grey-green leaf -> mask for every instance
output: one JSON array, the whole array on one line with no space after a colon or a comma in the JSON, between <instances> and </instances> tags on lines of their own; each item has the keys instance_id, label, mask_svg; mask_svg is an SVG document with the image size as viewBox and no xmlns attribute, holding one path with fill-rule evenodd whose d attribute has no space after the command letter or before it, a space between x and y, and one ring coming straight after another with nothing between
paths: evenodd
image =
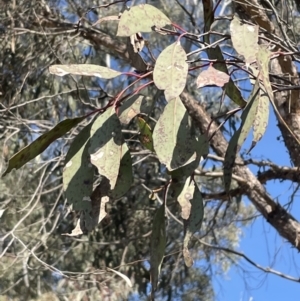
<instances>
[{"instance_id":1,"label":"grey-green leaf","mask_svg":"<svg viewBox=\"0 0 300 301\"><path fill-rule=\"evenodd\" d=\"M139 32L151 32L153 29L153 27L161 28L168 24L172 23L168 17L164 15L161 11L153 6L146 4L139 4L141 5L134 6L129 9L124 11L121 16L118 27L117 36L126 36L128 37Z\"/></svg>"},{"instance_id":2,"label":"grey-green leaf","mask_svg":"<svg viewBox=\"0 0 300 301\"><path fill-rule=\"evenodd\" d=\"M155 127L153 134L154 148L161 163L165 164L170 171L181 167L188 164L196 159L196 153L194 139L191 134L191 126L189 120L188 114L179 97L174 98L166 106Z\"/></svg>"},{"instance_id":3,"label":"grey-green leaf","mask_svg":"<svg viewBox=\"0 0 300 301\"><path fill-rule=\"evenodd\" d=\"M54 65L50 66L49 70L51 74L54 74L60 76L64 76L68 74L77 75L90 76L94 76L100 78L107 79L111 79L116 77L122 74L122 73L112 69L106 67L90 64L71 64L69 65Z\"/></svg>"},{"instance_id":4,"label":"grey-green leaf","mask_svg":"<svg viewBox=\"0 0 300 301\"><path fill-rule=\"evenodd\" d=\"M255 120L253 124L253 140L250 148L248 152L250 152L255 146L258 141L260 141L264 134L266 130L268 124L269 114L269 107L270 103L268 97L261 89L260 94L258 101L258 104L256 112Z\"/></svg>"},{"instance_id":5,"label":"grey-green leaf","mask_svg":"<svg viewBox=\"0 0 300 301\"><path fill-rule=\"evenodd\" d=\"M230 24L230 29L232 42L234 47L237 52L245 57L245 61L249 64L256 60L256 54L258 50L258 32L259 26L255 25L255 26L243 23L241 21L236 15Z\"/></svg>"},{"instance_id":6,"label":"grey-green leaf","mask_svg":"<svg viewBox=\"0 0 300 301\"><path fill-rule=\"evenodd\" d=\"M180 95L185 87L188 71L188 65L186 61L187 59L186 53L180 44L180 42L176 42L165 48L163 51L162 51L157 59L155 66L154 65L153 78L154 82L157 88L164 91L166 100L169 101L174 98Z\"/></svg>"},{"instance_id":7,"label":"grey-green leaf","mask_svg":"<svg viewBox=\"0 0 300 301\"><path fill-rule=\"evenodd\" d=\"M158 278L160 273L161 267L162 262L164 257L166 244L166 237L165 214L165 205L163 204L156 212L154 218L152 228L150 251L150 273L152 288L152 296L157 288Z\"/></svg>"},{"instance_id":8,"label":"grey-green leaf","mask_svg":"<svg viewBox=\"0 0 300 301\"><path fill-rule=\"evenodd\" d=\"M239 130L238 147L237 151L239 151L242 145L246 139L253 125L256 118L256 115L259 102L259 80L257 79L248 100L246 107L245 107L241 116L241 125Z\"/></svg>"},{"instance_id":9,"label":"grey-green leaf","mask_svg":"<svg viewBox=\"0 0 300 301\"><path fill-rule=\"evenodd\" d=\"M46 133L42 135L30 144L22 149L11 158L9 159L9 163L7 168L2 177L9 173L13 168L18 169L37 156L41 153L53 142L65 134L82 121L83 121L85 117L78 117L80 118L68 119L64 120L56 125L56 126Z\"/></svg>"},{"instance_id":10,"label":"grey-green leaf","mask_svg":"<svg viewBox=\"0 0 300 301\"><path fill-rule=\"evenodd\" d=\"M91 163L95 165L101 175L106 177L110 181L111 189L115 189L114 188L116 184L119 172L121 157L122 159L122 148L123 140L120 121L114 111L114 108L110 108L102 114L97 117L91 129L91 133L90 146L89 151L91 159Z\"/></svg>"},{"instance_id":11,"label":"grey-green leaf","mask_svg":"<svg viewBox=\"0 0 300 301\"><path fill-rule=\"evenodd\" d=\"M230 140L227 148L224 160L224 180L225 192L229 192L231 184L232 174L232 172L235 160L238 147L239 130L234 133L234 134Z\"/></svg>"},{"instance_id":12,"label":"grey-green leaf","mask_svg":"<svg viewBox=\"0 0 300 301\"><path fill-rule=\"evenodd\" d=\"M175 182L181 181L187 177L191 176L195 169L199 167L199 164L202 158L206 158L209 152L209 143L206 135L200 135L194 142L196 153L196 155L195 160L171 172L172 178Z\"/></svg>"},{"instance_id":13,"label":"grey-green leaf","mask_svg":"<svg viewBox=\"0 0 300 301\"><path fill-rule=\"evenodd\" d=\"M188 218L184 223L184 230L183 253L184 259L187 267L191 267L193 263L193 260L189 252L188 247L189 242L191 238L195 232L200 230L202 223L203 219L204 211L203 201L201 193L198 187L193 183L192 182L188 191L189 195L191 192L192 196L190 202L191 205L190 214Z\"/></svg>"},{"instance_id":14,"label":"grey-green leaf","mask_svg":"<svg viewBox=\"0 0 300 301\"><path fill-rule=\"evenodd\" d=\"M259 75L263 82L263 85L270 99L273 101L274 97L273 98L273 93L269 77L269 64L271 53L268 49L268 45L260 45L256 56L257 60L257 63L259 71Z\"/></svg>"},{"instance_id":15,"label":"grey-green leaf","mask_svg":"<svg viewBox=\"0 0 300 301\"><path fill-rule=\"evenodd\" d=\"M241 123L240 127L234 134L230 140L226 152L224 162L224 179L225 191L229 192L231 184L232 175L232 171L237 153L246 139L254 123L256 116L257 109L259 102L259 81L258 78L250 95L249 100L242 114L241 119Z\"/></svg>"},{"instance_id":16,"label":"grey-green leaf","mask_svg":"<svg viewBox=\"0 0 300 301\"><path fill-rule=\"evenodd\" d=\"M116 184L113 190L109 192L109 196L114 199L117 199L123 196L130 188L133 181L132 166L132 162L130 153L127 144L124 142L122 146L121 153L122 151L122 156L120 164L119 172Z\"/></svg>"},{"instance_id":17,"label":"grey-green leaf","mask_svg":"<svg viewBox=\"0 0 300 301\"><path fill-rule=\"evenodd\" d=\"M95 170L95 167L91 164L88 151L88 144L90 136L90 130L93 124L91 123L83 129L75 138L73 142L70 147L65 159L65 166L63 172L63 185L66 195L67 201L71 204L73 204L73 210L91 210L91 201L90 197L93 189L93 178Z\"/></svg>"}]
</instances>

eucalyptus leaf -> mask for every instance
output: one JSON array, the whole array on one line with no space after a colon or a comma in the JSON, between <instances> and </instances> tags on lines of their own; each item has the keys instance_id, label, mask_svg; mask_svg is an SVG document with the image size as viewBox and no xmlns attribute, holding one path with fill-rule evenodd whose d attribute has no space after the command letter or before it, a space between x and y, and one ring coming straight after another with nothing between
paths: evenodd
<instances>
[{"instance_id":1,"label":"eucalyptus leaf","mask_svg":"<svg viewBox=\"0 0 300 301\"><path fill-rule=\"evenodd\" d=\"M190 205L191 206L189 209L190 213L188 217L184 222L184 230L183 253L184 259L187 267L191 267L193 263L193 260L189 252L188 247L189 242L191 238L195 232L200 230L202 224L204 213L203 199L200 190L194 182L187 187L186 185L183 191L185 195L185 200L189 199Z\"/></svg>"},{"instance_id":2,"label":"eucalyptus leaf","mask_svg":"<svg viewBox=\"0 0 300 301\"><path fill-rule=\"evenodd\" d=\"M100 78L107 79L111 79L116 77L122 74L122 73L112 69L106 67L90 64L71 64L69 65L54 65L50 66L49 70L51 74L54 74L58 76L64 76L68 74L76 75L89 76L94 76Z\"/></svg>"},{"instance_id":3,"label":"eucalyptus leaf","mask_svg":"<svg viewBox=\"0 0 300 301\"><path fill-rule=\"evenodd\" d=\"M256 54L258 50L258 34L259 26L246 24L241 22L239 18L235 16L230 24L230 30L232 42L234 47L237 52L245 57L245 60L248 65L252 62L256 60Z\"/></svg>"},{"instance_id":4,"label":"eucalyptus leaf","mask_svg":"<svg viewBox=\"0 0 300 301\"><path fill-rule=\"evenodd\" d=\"M91 160L91 163L97 167L99 173L104 176L110 181L111 189L115 189L114 188L116 184L119 172L121 157L122 159L122 149L123 139L121 129L121 125L119 120L113 108L110 108L96 118L91 129L91 134L89 151Z\"/></svg>"},{"instance_id":5,"label":"eucalyptus leaf","mask_svg":"<svg viewBox=\"0 0 300 301\"><path fill-rule=\"evenodd\" d=\"M176 97L167 104L154 129L153 135L154 147L155 150L160 162L166 165L169 171L179 168L188 164L196 159L196 152L194 138L191 133L191 126L187 112L179 97Z\"/></svg>"},{"instance_id":6,"label":"eucalyptus leaf","mask_svg":"<svg viewBox=\"0 0 300 301\"><path fill-rule=\"evenodd\" d=\"M166 245L166 237L165 214L165 205L163 204L156 212L153 221L151 239L150 244L150 275L152 287L152 296L157 288L158 278L160 273L161 267L162 262L164 257Z\"/></svg>"},{"instance_id":7,"label":"eucalyptus leaf","mask_svg":"<svg viewBox=\"0 0 300 301\"><path fill-rule=\"evenodd\" d=\"M56 125L54 128L42 135L37 139L27 146L21 150L12 157L9 160L8 166L6 170L3 174L2 177L9 173L13 169L18 169L34 158L40 154L52 143L56 140L61 137L82 121L86 118L84 117L78 117L80 118L68 119L64 120Z\"/></svg>"},{"instance_id":8,"label":"eucalyptus leaf","mask_svg":"<svg viewBox=\"0 0 300 301\"><path fill-rule=\"evenodd\" d=\"M109 196L113 199L118 199L124 195L130 188L133 182L132 165L132 161L130 153L127 144L124 142L121 149L122 154L119 171L117 180L114 189L109 192Z\"/></svg>"},{"instance_id":9,"label":"eucalyptus leaf","mask_svg":"<svg viewBox=\"0 0 300 301\"><path fill-rule=\"evenodd\" d=\"M66 197L68 202L73 205L73 210L91 210L91 201L90 197L93 190L93 180L95 168L90 161L90 157L88 151L90 135L90 131L93 123L88 124L75 138L70 147L65 159L65 166L63 172L63 187L65 191Z\"/></svg>"},{"instance_id":10,"label":"eucalyptus leaf","mask_svg":"<svg viewBox=\"0 0 300 301\"><path fill-rule=\"evenodd\" d=\"M185 87L188 71L188 65L186 61L187 59L186 53L179 42L175 42L167 47L162 51L157 59L155 66L154 65L153 78L154 82L157 88L164 91L166 100L169 101L174 98L180 95Z\"/></svg>"},{"instance_id":11,"label":"eucalyptus leaf","mask_svg":"<svg viewBox=\"0 0 300 301\"><path fill-rule=\"evenodd\" d=\"M257 79L253 89L250 95L249 100L242 114L241 119L241 124L238 130L234 134L230 140L225 154L224 165L224 179L225 191L229 192L231 184L232 172L236 156L236 153L240 151L242 145L246 139L255 121L256 117L257 110L259 102L259 80Z\"/></svg>"},{"instance_id":12,"label":"eucalyptus leaf","mask_svg":"<svg viewBox=\"0 0 300 301\"><path fill-rule=\"evenodd\" d=\"M134 34L141 32L151 32L153 29L153 27L161 28L168 24L172 23L168 17L164 15L161 11L154 7L148 4L139 4L141 5L134 6L129 9L125 10L121 15L118 27L117 36L124 36L129 37Z\"/></svg>"}]
</instances>

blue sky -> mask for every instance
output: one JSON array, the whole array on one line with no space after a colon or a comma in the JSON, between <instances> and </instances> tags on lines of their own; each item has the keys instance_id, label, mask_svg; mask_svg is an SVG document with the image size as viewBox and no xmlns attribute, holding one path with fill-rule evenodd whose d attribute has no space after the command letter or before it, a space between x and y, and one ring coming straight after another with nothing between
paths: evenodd
<instances>
[{"instance_id":1,"label":"blue sky","mask_svg":"<svg viewBox=\"0 0 300 301\"><path fill-rule=\"evenodd\" d=\"M300 300L300 283L290 281L275 275L266 274L247 263L244 259L240 259L239 267L233 267L226 276L214 278L214 286L218 301L265 301ZM273 228L266 222L264 218L260 217L253 222L249 227L243 229L244 235L241 241L238 250L246 255L260 265L285 273L296 278L300 276L300 255L296 250L292 249L291 245L282 239ZM272 112L266 134L263 138L251 152L251 157L258 159L269 159L279 165L291 166L288 154L283 142L276 139L280 134L277 124L276 118ZM290 182L269 181L267 185L268 190L274 198L284 205L288 202L293 190ZM292 206L291 214L299 220L300 218L300 191L296 196ZM250 144L250 138L245 145L246 149ZM251 168L256 174L257 168Z\"/></svg>"}]
</instances>

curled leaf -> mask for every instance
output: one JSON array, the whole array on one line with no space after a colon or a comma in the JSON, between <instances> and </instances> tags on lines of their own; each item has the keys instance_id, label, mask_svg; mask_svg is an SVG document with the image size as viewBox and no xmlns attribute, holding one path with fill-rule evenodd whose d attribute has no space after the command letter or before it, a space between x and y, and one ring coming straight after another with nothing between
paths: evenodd
<instances>
[{"instance_id":1,"label":"curled leaf","mask_svg":"<svg viewBox=\"0 0 300 301\"><path fill-rule=\"evenodd\" d=\"M181 191L177 198L177 200L181 207L181 217L186 220L189 218L191 209L191 205L190 200L192 199L194 191L194 188L191 184L190 186L191 180L189 176L185 182Z\"/></svg>"},{"instance_id":2,"label":"curled leaf","mask_svg":"<svg viewBox=\"0 0 300 301\"><path fill-rule=\"evenodd\" d=\"M130 279L127 276L120 272L115 270L108 267L106 269L114 273L120 277L124 280L125 280L125 281L129 287L132 287L132 283Z\"/></svg>"},{"instance_id":3,"label":"curled leaf","mask_svg":"<svg viewBox=\"0 0 300 301\"><path fill-rule=\"evenodd\" d=\"M51 74L54 74L60 76L64 76L68 74L77 75L89 76L93 76L105 79L111 79L116 77L122 74L122 73L106 67L90 64L71 64L69 65L54 65L50 66L49 70Z\"/></svg>"},{"instance_id":4,"label":"curled leaf","mask_svg":"<svg viewBox=\"0 0 300 301\"><path fill-rule=\"evenodd\" d=\"M153 99L147 96L141 95L142 94L138 94L132 96L125 100L121 107L119 108L119 112L118 116L121 123L126 125L129 124L132 119L136 116L141 113L148 114L151 112L153 105Z\"/></svg>"},{"instance_id":5,"label":"curled leaf","mask_svg":"<svg viewBox=\"0 0 300 301\"><path fill-rule=\"evenodd\" d=\"M71 232L72 233L64 233L61 235L72 236L77 236L83 234L83 232L80 225L81 222L80 219L78 219L75 227Z\"/></svg>"},{"instance_id":6,"label":"curled leaf","mask_svg":"<svg viewBox=\"0 0 300 301\"><path fill-rule=\"evenodd\" d=\"M272 102L274 99L273 92L269 77L269 63L271 55L271 53L268 49L267 45L260 45L258 51L256 55L257 63L259 71L259 76L262 80L264 89Z\"/></svg>"},{"instance_id":7,"label":"curled leaf","mask_svg":"<svg viewBox=\"0 0 300 301\"><path fill-rule=\"evenodd\" d=\"M132 38L128 36L126 46L129 58L130 63L132 67L133 67L140 72L144 72L147 70L148 66L139 53L139 52L143 47L144 46L142 42L142 41L137 40L139 41L136 42L135 38L132 42Z\"/></svg>"},{"instance_id":8,"label":"curled leaf","mask_svg":"<svg viewBox=\"0 0 300 301\"><path fill-rule=\"evenodd\" d=\"M102 23L102 22L107 21L119 21L119 16L115 15L111 15L113 16L106 16L97 20L93 25L94 26L95 26Z\"/></svg>"},{"instance_id":9,"label":"curled leaf","mask_svg":"<svg viewBox=\"0 0 300 301\"><path fill-rule=\"evenodd\" d=\"M212 66L208 66L210 67L206 70L205 70L198 75L196 83L197 83L197 87L200 88L206 86L215 85L221 87L223 87L229 81L230 77L229 75L223 72L216 69Z\"/></svg>"},{"instance_id":10,"label":"curled leaf","mask_svg":"<svg viewBox=\"0 0 300 301\"><path fill-rule=\"evenodd\" d=\"M191 238L195 232L200 230L203 221L204 209L202 196L200 191L196 184L192 183L189 188L188 193L192 195L190 202L191 206L190 210L190 214L188 218L184 223L184 230L183 253L184 259L187 267L191 267L193 263L193 260L188 249L188 245Z\"/></svg>"}]
</instances>

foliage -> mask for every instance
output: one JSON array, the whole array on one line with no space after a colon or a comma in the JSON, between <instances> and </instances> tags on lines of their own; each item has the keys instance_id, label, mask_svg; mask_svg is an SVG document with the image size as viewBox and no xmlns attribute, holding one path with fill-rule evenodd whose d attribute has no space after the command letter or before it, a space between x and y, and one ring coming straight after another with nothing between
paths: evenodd
<instances>
[{"instance_id":1,"label":"foliage","mask_svg":"<svg viewBox=\"0 0 300 301\"><path fill-rule=\"evenodd\" d=\"M85 3L83 8L73 3L47 2L35 3L24 0L18 8L15 3L5 5L8 13L0 11L4 18L4 34L11 47L6 49L2 66L1 114L0 129L4 152L1 208L3 269L0 287L6 297L17 300L39 299L96 300L99 293L110 300L126 300L133 297L146 298L151 282L151 298L172 300L178 298L213 300L210 267L222 274L237 260L232 250L237 246L241 233L240 227L247 225L254 215L254 207L244 200L245 195L281 235L297 248L294 219L283 207L271 200L260 178L252 174L240 150L252 129L253 138L248 154L262 138L268 126L270 103L276 112L286 144L295 165L300 164L294 149L299 149L300 133L279 101L280 94L297 84L280 75L285 87L273 78L269 66L276 62L282 70L294 76L291 55L294 50L292 41L287 45L270 36L271 15L265 25L260 12L252 25L248 19L259 4L252 10L234 2L230 8L223 1L202 1L202 9L195 4L177 4L173 12L157 5L137 4L128 8L125 1L113 1L107 4ZM235 79L246 75L251 92L242 94L242 84ZM292 96L289 114L296 114L299 108ZM203 15L204 22L196 25L196 18ZM203 96L214 95L203 105ZM230 48L234 55L228 55L225 48ZM238 13L227 20L232 10ZM224 46L229 31L231 40ZM282 34L274 29L278 39ZM107 7L114 15L107 15ZM279 61L283 57L291 63ZM222 12L217 20L219 6ZM226 139L229 130L232 138ZM22 15L26 8L28 17ZM246 10L246 17L239 12ZM277 178L284 177L278 171ZM290 167L289 174L296 172Z\"/></svg>"}]
</instances>

